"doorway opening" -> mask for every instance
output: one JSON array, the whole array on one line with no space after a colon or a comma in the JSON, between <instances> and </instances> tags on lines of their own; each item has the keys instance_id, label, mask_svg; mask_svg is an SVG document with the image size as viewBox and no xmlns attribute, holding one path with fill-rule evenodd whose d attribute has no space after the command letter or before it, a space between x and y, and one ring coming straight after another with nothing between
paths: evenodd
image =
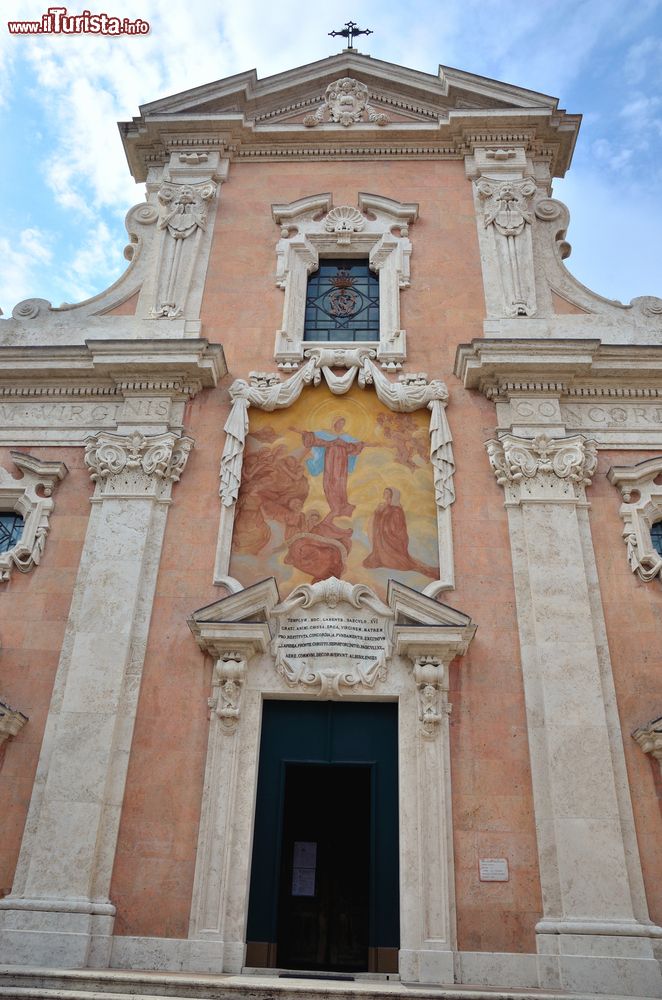
<instances>
[{"instance_id":1,"label":"doorway opening","mask_svg":"<svg viewBox=\"0 0 662 1000\"><path fill-rule=\"evenodd\" d=\"M370 826L371 770L369 765L287 764L286 769L279 902L277 951L279 965L292 969L346 971L368 970L370 881Z\"/></svg>"},{"instance_id":2,"label":"doorway opening","mask_svg":"<svg viewBox=\"0 0 662 1000\"><path fill-rule=\"evenodd\" d=\"M299 970L341 972L397 972L399 938L398 807L397 780L397 705L380 703L322 703L273 701L264 705L247 935L246 966Z\"/></svg>"}]
</instances>

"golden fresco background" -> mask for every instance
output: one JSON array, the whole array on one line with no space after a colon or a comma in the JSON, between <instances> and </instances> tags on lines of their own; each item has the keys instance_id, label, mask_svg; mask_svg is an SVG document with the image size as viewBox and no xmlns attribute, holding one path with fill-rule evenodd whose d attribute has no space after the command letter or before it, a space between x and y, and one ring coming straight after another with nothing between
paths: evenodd
<instances>
[{"instance_id":1,"label":"golden fresco background","mask_svg":"<svg viewBox=\"0 0 662 1000\"><path fill-rule=\"evenodd\" d=\"M250 429L246 444L241 486L236 512L230 573L246 586L273 575L283 596L298 585L334 575L354 583L367 583L384 598L389 577L420 590L438 576L437 521L429 453L429 415L427 410L406 414L393 413L381 404L372 390L353 387L345 396L335 397L325 388L305 389L297 402L285 410L270 412L249 409Z\"/></svg>"}]
</instances>

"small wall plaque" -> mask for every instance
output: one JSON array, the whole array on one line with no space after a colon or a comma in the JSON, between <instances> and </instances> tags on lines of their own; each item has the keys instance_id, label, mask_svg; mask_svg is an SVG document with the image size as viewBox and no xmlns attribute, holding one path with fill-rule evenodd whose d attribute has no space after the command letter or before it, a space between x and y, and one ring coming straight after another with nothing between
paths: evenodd
<instances>
[{"instance_id":1,"label":"small wall plaque","mask_svg":"<svg viewBox=\"0 0 662 1000\"><path fill-rule=\"evenodd\" d=\"M481 858L479 861L479 877L480 881L499 882L504 882L509 880L509 871L507 858Z\"/></svg>"}]
</instances>

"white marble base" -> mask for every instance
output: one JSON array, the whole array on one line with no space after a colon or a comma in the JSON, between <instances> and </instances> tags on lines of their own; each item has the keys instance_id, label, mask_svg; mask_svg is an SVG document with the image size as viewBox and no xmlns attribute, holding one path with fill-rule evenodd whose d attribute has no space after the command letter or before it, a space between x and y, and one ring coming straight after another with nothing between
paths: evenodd
<instances>
[{"instance_id":1,"label":"white marble base","mask_svg":"<svg viewBox=\"0 0 662 1000\"><path fill-rule=\"evenodd\" d=\"M109 914L50 908L46 909L30 908L24 905L27 901L17 900L15 908L8 905L11 897L6 897L2 902L4 906L0 911L0 961L7 964L82 969L92 967L107 967L110 954L109 943L112 939L114 916ZM93 947L93 942L99 942L98 947Z\"/></svg>"},{"instance_id":2,"label":"white marble base","mask_svg":"<svg viewBox=\"0 0 662 1000\"><path fill-rule=\"evenodd\" d=\"M423 950L409 950L401 949L399 955L399 971L402 982L407 983L438 984L451 984L455 982L455 953L451 951Z\"/></svg>"},{"instance_id":3,"label":"white marble base","mask_svg":"<svg viewBox=\"0 0 662 1000\"><path fill-rule=\"evenodd\" d=\"M662 975L659 963L654 959L652 941L644 938L617 938L594 935L539 935L553 948L553 941L564 950L563 954L554 953L538 954L401 950L399 965L401 982L425 985L450 985L454 983L510 989L559 989L588 995L618 995L628 997L662 997ZM243 943L222 942L218 940L194 940L124 937L116 936L113 940L111 967L119 969L152 969L158 971L187 971L192 973L237 975L243 968L245 948Z\"/></svg>"},{"instance_id":4,"label":"white marble base","mask_svg":"<svg viewBox=\"0 0 662 1000\"><path fill-rule=\"evenodd\" d=\"M662 969L655 955L653 939L636 935L630 936L591 934L537 934L539 983L541 987L551 988L556 987L571 991L585 991L599 994L628 996L662 997Z\"/></svg>"},{"instance_id":5,"label":"white marble base","mask_svg":"<svg viewBox=\"0 0 662 1000\"><path fill-rule=\"evenodd\" d=\"M538 972L537 955L524 953L458 952L456 957L457 979L459 983L480 986L493 986L498 983L502 987L510 989L538 987Z\"/></svg>"}]
</instances>

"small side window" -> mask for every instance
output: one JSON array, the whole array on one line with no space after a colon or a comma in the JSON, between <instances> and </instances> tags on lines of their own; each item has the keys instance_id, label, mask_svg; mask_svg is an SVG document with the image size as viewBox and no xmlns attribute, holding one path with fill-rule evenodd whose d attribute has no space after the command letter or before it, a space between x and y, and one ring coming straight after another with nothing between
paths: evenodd
<instances>
[{"instance_id":1,"label":"small side window","mask_svg":"<svg viewBox=\"0 0 662 1000\"><path fill-rule=\"evenodd\" d=\"M0 512L0 553L6 553L16 545L20 539L23 531L24 523L23 517L13 512L6 512Z\"/></svg>"}]
</instances>

